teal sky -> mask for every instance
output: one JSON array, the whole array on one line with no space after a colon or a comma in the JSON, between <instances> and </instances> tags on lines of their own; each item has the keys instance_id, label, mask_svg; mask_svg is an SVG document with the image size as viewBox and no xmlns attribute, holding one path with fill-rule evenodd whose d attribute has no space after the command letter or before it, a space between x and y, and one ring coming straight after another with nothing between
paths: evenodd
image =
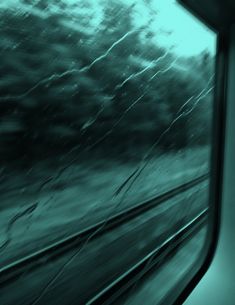
<instances>
[{"instance_id":1,"label":"teal sky","mask_svg":"<svg viewBox=\"0 0 235 305\"><path fill-rule=\"evenodd\" d=\"M197 19L174 0L117 0L125 2L128 6L135 3L134 23L137 28L142 25L148 24L150 19L152 21L149 29L153 31L157 36L152 38L158 44L170 48L180 55L187 56L196 55L206 49L214 55L216 48L216 35ZM88 16L90 8L95 13L90 25L94 25L94 30L98 27L100 22L102 21L104 4L110 0L85 0L86 4L90 4L90 7L87 11ZM71 21L76 28L79 17L80 5L84 0L60 0L59 2L63 2L69 6L61 13L71 15ZM35 10L35 5L41 0L32 0L30 5L23 4L21 0L5 0L0 3L0 9L4 7L10 7L17 11L21 8L28 10ZM48 10L58 10L57 2L51 0L48 4ZM44 12L39 12L43 16Z\"/></svg>"},{"instance_id":2,"label":"teal sky","mask_svg":"<svg viewBox=\"0 0 235 305\"><path fill-rule=\"evenodd\" d=\"M159 43L167 47L173 47L174 51L185 56L196 55L206 49L214 55L216 48L216 34L209 29L191 14L183 7L174 0L152 0L148 1L140 0L138 2L139 11L136 15L136 22L145 23L149 17L149 11L152 10L156 16L151 28L157 32L156 38ZM126 3L131 3L135 0L125 0ZM162 29L159 34L158 29ZM147 9L148 6L151 10ZM147 6L146 3L150 3Z\"/></svg>"}]
</instances>

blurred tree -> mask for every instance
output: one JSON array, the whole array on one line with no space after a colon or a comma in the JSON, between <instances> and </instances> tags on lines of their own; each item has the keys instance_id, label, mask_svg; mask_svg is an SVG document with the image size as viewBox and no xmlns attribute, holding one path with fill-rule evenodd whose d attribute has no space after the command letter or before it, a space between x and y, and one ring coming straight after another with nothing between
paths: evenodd
<instances>
[{"instance_id":1,"label":"blurred tree","mask_svg":"<svg viewBox=\"0 0 235 305\"><path fill-rule=\"evenodd\" d=\"M134 21L135 4L129 6L123 2L115 0L101 2L100 7L92 1L81 0L72 4L66 1L42 1L33 2L25 0L19 0L20 7L0 9L0 28L1 36L0 47L3 60L0 69L1 77L0 82L0 141L2 160L22 157L28 162L33 160L67 153L77 147L76 153L88 146L94 147L102 154L126 157L133 154L133 150L139 150L141 156L161 135L181 113L185 112L162 139L156 148L165 150L183 148L189 145L206 145L209 140L212 92L211 87L213 83L213 57L206 51L199 56L182 58L174 64L176 55L170 51L158 46L155 39L158 33L150 30L151 18L147 24L138 27ZM181 110L181 107L188 99L189 101ZM200 101L200 91L203 96Z\"/></svg>"}]
</instances>

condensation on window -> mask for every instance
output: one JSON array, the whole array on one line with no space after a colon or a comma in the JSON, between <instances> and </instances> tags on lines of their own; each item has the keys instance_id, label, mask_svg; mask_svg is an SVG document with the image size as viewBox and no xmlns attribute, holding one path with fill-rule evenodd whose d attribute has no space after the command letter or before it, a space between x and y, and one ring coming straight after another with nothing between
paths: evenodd
<instances>
[{"instance_id":1,"label":"condensation on window","mask_svg":"<svg viewBox=\"0 0 235 305\"><path fill-rule=\"evenodd\" d=\"M130 208L160 195L182 184L209 173L210 165L216 42L216 36L202 24L172 0L36 0L9 0L0 2L0 59L0 190L0 238L1 268L49 245ZM144 220L139 221L145 229L140 229L137 219L116 234L133 234L135 228L139 240L127 250L127 255L136 259L159 237L172 233L208 205L208 180L182 196L161 205ZM102 256L101 240L89 250L90 240L86 241L82 253L77 255L88 275L92 265L100 273L100 261L94 262L95 252ZM116 248L109 256L118 256L112 264L120 270L125 267ZM85 290L85 281L90 288L89 276L85 275L80 288ZM86 258L93 257L93 265L86 263ZM154 220L158 231L152 234ZM110 249L113 242L107 245L108 237L104 242ZM125 249L124 241L117 247Z\"/></svg>"}]
</instances>

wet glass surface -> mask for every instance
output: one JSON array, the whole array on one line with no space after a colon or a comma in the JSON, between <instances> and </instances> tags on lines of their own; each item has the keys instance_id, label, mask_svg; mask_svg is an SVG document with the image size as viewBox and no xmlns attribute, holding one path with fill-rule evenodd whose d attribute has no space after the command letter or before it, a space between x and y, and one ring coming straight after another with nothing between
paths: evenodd
<instances>
[{"instance_id":1,"label":"wet glass surface","mask_svg":"<svg viewBox=\"0 0 235 305\"><path fill-rule=\"evenodd\" d=\"M122 210L158 195L176 186L208 172L210 165L211 131L216 36L174 2L170 0L153 1L57 0L45 1L9 0L0 2L0 53L1 57L0 74L0 226L0 249L4 264L78 231L100 220L109 218ZM179 214L187 214L188 210L179 210Z\"/></svg>"}]
</instances>

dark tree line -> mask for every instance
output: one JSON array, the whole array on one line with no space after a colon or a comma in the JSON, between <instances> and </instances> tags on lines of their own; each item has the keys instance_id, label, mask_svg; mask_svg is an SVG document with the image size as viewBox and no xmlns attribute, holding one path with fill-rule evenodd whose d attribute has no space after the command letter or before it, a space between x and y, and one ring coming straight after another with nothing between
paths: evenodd
<instances>
[{"instance_id":1,"label":"dark tree line","mask_svg":"<svg viewBox=\"0 0 235 305\"><path fill-rule=\"evenodd\" d=\"M74 149L74 154L89 147L102 154L126 156L134 150L145 150L167 129L177 116L182 115L162 139L157 148L165 150L205 145L210 141L211 105L213 90L208 91L212 85L213 57L205 52L198 57L180 58L169 68L177 55L158 46L152 38L155 34L150 31L149 23L135 31L132 17L135 6L128 6L118 1L104 1L103 18L96 31L91 30L92 9L88 15L90 1L79 1L77 18L65 13L70 9L64 2L50 1L58 6L59 10L49 11L46 1L41 1L31 10L27 11L28 2L23 0L20 12L2 8L0 22L1 39L0 43L1 61L0 74L0 145L1 159L18 159L33 160L67 153ZM199 92L208 93L200 100ZM178 112L180 108L188 99L188 104ZM194 104L198 103L193 112L191 110Z\"/></svg>"}]
</instances>

